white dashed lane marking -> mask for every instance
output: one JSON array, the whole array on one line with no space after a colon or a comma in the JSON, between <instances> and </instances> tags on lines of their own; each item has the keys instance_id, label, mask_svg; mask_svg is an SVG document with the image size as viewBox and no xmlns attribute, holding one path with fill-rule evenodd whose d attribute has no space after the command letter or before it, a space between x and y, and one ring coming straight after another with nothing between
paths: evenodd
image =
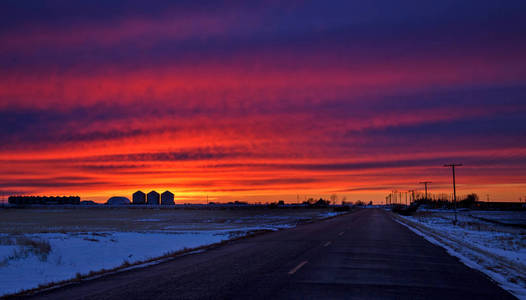
<instances>
[{"instance_id":1,"label":"white dashed lane marking","mask_svg":"<svg viewBox=\"0 0 526 300\"><path fill-rule=\"evenodd\" d=\"M302 267L306 264L307 264L308 261L302 261L301 263L287 273L290 275L293 275L295 273Z\"/></svg>"}]
</instances>

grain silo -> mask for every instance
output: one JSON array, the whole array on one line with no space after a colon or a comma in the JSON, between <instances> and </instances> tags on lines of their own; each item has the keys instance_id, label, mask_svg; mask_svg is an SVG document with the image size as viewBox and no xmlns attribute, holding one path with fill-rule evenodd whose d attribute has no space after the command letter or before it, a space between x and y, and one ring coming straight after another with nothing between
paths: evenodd
<instances>
[{"instance_id":1,"label":"grain silo","mask_svg":"<svg viewBox=\"0 0 526 300\"><path fill-rule=\"evenodd\" d=\"M159 205L160 201L160 197L159 193L155 191L152 191L147 194L147 204L150 205Z\"/></svg>"},{"instance_id":2,"label":"grain silo","mask_svg":"<svg viewBox=\"0 0 526 300\"><path fill-rule=\"evenodd\" d=\"M139 191L134 192L132 196L133 200L133 204L145 204L146 202L146 194L143 192L139 190Z\"/></svg>"},{"instance_id":3,"label":"grain silo","mask_svg":"<svg viewBox=\"0 0 526 300\"><path fill-rule=\"evenodd\" d=\"M161 205L174 205L174 194L169 191L166 191L161 194Z\"/></svg>"}]
</instances>

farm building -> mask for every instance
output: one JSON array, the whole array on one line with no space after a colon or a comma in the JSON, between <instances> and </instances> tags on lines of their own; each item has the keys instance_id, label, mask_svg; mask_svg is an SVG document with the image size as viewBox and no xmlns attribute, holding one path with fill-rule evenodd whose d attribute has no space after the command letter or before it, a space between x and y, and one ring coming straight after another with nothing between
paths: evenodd
<instances>
[{"instance_id":1,"label":"farm building","mask_svg":"<svg viewBox=\"0 0 526 300\"><path fill-rule=\"evenodd\" d=\"M145 204L146 202L146 194L140 190L133 193L132 197L133 201L133 204Z\"/></svg>"},{"instance_id":2,"label":"farm building","mask_svg":"<svg viewBox=\"0 0 526 300\"><path fill-rule=\"evenodd\" d=\"M76 205L80 204L80 196L61 196L63 197L57 196L10 196L8 199L8 203L11 204L22 205L29 204L52 205Z\"/></svg>"},{"instance_id":3,"label":"farm building","mask_svg":"<svg viewBox=\"0 0 526 300\"><path fill-rule=\"evenodd\" d=\"M156 191L152 191L147 194L147 204L150 205L159 205L160 199L160 195Z\"/></svg>"},{"instance_id":4,"label":"farm building","mask_svg":"<svg viewBox=\"0 0 526 300\"><path fill-rule=\"evenodd\" d=\"M128 205L130 204L130 200L128 198L120 196L115 196L110 198L109 198L106 204L109 205Z\"/></svg>"},{"instance_id":5,"label":"farm building","mask_svg":"<svg viewBox=\"0 0 526 300\"><path fill-rule=\"evenodd\" d=\"M166 191L161 194L161 204L164 205L174 205L174 194L169 191Z\"/></svg>"},{"instance_id":6,"label":"farm building","mask_svg":"<svg viewBox=\"0 0 526 300\"><path fill-rule=\"evenodd\" d=\"M80 205L89 206L93 205L97 205L99 204L91 200L85 200L83 201L82 202L81 200Z\"/></svg>"}]
</instances>

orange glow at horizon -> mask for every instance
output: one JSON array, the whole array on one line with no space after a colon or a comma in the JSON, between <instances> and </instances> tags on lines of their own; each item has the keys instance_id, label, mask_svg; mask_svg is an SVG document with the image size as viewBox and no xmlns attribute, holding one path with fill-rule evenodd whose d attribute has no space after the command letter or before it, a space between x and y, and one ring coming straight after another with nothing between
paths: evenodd
<instances>
[{"instance_id":1,"label":"orange glow at horizon","mask_svg":"<svg viewBox=\"0 0 526 300\"><path fill-rule=\"evenodd\" d=\"M431 192L451 194L451 172L442 164L454 162L465 163L458 171L459 196L473 192L496 201L526 201L526 47L520 25L524 18L483 12L481 20L464 7L454 10L437 2L441 9L403 10L389 17L360 6L338 10L321 4L288 4L242 5L238 3L217 4L217 9L209 10L182 3L168 3L165 8L116 6L114 15L91 7L84 12L82 2L71 7L49 4L55 14L31 15L22 7L11 8L21 14L5 18L0 39L0 197L16 194L80 195L82 199L103 202L111 196L130 196L135 190L172 190L178 203L211 201L292 202L336 194L350 201L362 200L382 203L390 191L422 190L419 181L431 180Z\"/></svg>"}]
</instances>

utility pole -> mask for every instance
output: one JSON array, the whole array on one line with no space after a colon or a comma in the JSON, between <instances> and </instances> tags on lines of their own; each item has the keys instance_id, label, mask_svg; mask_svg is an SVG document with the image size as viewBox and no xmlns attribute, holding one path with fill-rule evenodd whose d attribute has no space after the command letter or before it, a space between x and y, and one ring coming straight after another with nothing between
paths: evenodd
<instances>
[{"instance_id":1,"label":"utility pole","mask_svg":"<svg viewBox=\"0 0 526 300\"><path fill-rule=\"evenodd\" d=\"M444 167L451 167L453 176L453 187L454 195L453 193L454 207L454 212L455 218L454 223L456 226L457 222L457 209L456 196L456 192L455 173L455 167L464 166L461 164L457 164L451 163L453 164L445 164Z\"/></svg>"},{"instance_id":2,"label":"utility pole","mask_svg":"<svg viewBox=\"0 0 526 300\"><path fill-rule=\"evenodd\" d=\"M425 199L427 202L428 198L428 184L433 183L430 181L422 181L424 182L420 182L420 184L424 184L425 188Z\"/></svg>"},{"instance_id":3,"label":"utility pole","mask_svg":"<svg viewBox=\"0 0 526 300\"><path fill-rule=\"evenodd\" d=\"M405 201L407 203L405 203L407 207L408 203L408 192L405 192Z\"/></svg>"},{"instance_id":4,"label":"utility pole","mask_svg":"<svg viewBox=\"0 0 526 300\"><path fill-rule=\"evenodd\" d=\"M407 192L411 193L410 204L414 202L415 200L415 193L414 195L415 190L410 190Z\"/></svg>"}]
</instances>

